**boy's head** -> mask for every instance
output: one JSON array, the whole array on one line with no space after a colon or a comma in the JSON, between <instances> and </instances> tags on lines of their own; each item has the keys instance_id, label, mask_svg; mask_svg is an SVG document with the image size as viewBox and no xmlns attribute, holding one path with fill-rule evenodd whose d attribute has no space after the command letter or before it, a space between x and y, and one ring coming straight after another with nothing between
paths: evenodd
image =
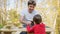
<instances>
[{"instance_id":1,"label":"boy's head","mask_svg":"<svg viewBox=\"0 0 60 34\"><path fill-rule=\"evenodd\" d=\"M33 21L37 24L40 24L42 21L42 19L40 15L38 14L33 17Z\"/></svg>"},{"instance_id":2,"label":"boy's head","mask_svg":"<svg viewBox=\"0 0 60 34\"><path fill-rule=\"evenodd\" d=\"M28 8L31 13L34 9L36 5L36 2L33 0L29 0L28 3Z\"/></svg>"}]
</instances>

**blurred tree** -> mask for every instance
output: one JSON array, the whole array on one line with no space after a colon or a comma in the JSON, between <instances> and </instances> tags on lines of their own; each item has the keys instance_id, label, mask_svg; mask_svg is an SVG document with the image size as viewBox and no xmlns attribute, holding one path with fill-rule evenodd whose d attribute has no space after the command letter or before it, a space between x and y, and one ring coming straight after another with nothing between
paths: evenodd
<instances>
[{"instance_id":1,"label":"blurred tree","mask_svg":"<svg viewBox=\"0 0 60 34\"><path fill-rule=\"evenodd\" d=\"M57 33L54 34L60 34L60 8L58 8L57 12L58 10L58 13L56 21L56 25L55 30L56 28L55 32Z\"/></svg>"},{"instance_id":2,"label":"blurred tree","mask_svg":"<svg viewBox=\"0 0 60 34\"><path fill-rule=\"evenodd\" d=\"M13 9L9 11L9 20L14 24L18 26L20 22L19 20L20 16L20 14L18 14L16 10Z\"/></svg>"}]
</instances>

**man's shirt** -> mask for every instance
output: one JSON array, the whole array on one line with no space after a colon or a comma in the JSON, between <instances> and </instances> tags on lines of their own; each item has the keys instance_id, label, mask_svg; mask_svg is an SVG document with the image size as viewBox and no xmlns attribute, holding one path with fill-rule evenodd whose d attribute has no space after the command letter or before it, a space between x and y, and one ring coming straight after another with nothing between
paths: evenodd
<instances>
[{"instance_id":1,"label":"man's shirt","mask_svg":"<svg viewBox=\"0 0 60 34\"><path fill-rule=\"evenodd\" d=\"M39 14L38 11L33 10L32 13L29 13L28 9L23 9L25 10L21 10L23 11L19 14L25 18L22 20L29 21L33 21L33 17L37 14Z\"/></svg>"}]
</instances>

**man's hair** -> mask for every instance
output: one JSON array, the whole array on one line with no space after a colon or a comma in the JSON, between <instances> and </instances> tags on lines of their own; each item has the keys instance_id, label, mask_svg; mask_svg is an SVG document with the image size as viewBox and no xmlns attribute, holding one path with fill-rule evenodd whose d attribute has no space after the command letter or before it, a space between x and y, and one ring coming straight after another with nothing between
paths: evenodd
<instances>
[{"instance_id":1,"label":"man's hair","mask_svg":"<svg viewBox=\"0 0 60 34\"><path fill-rule=\"evenodd\" d=\"M28 6L31 5L32 5L36 6L36 2L33 0L29 0L28 2Z\"/></svg>"},{"instance_id":2,"label":"man's hair","mask_svg":"<svg viewBox=\"0 0 60 34\"><path fill-rule=\"evenodd\" d=\"M38 14L33 17L33 21L37 24L40 24L42 21L42 19L40 15Z\"/></svg>"}]
</instances>

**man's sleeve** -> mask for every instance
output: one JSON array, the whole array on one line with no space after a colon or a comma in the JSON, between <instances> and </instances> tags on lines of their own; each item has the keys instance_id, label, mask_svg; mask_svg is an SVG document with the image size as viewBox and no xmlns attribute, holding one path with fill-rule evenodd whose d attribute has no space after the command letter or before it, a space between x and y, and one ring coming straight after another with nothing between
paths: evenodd
<instances>
[{"instance_id":1,"label":"man's sleeve","mask_svg":"<svg viewBox=\"0 0 60 34\"><path fill-rule=\"evenodd\" d=\"M39 11L37 11L36 10L35 15L39 14Z\"/></svg>"},{"instance_id":2,"label":"man's sleeve","mask_svg":"<svg viewBox=\"0 0 60 34\"><path fill-rule=\"evenodd\" d=\"M24 16L24 12L23 9L20 13L21 16Z\"/></svg>"}]
</instances>

